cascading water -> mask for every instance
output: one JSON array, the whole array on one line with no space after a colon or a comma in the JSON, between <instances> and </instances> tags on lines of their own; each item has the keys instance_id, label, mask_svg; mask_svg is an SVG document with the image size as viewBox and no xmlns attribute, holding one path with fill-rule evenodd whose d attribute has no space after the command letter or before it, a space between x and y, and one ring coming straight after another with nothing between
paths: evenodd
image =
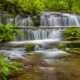
<instances>
[{"instance_id":1,"label":"cascading water","mask_svg":"<svg viewBox=\"0 0 80 80\"><path fill-rule=\"evenodd\" d=\"M33 26L34 24L34 22L33 22L31 17L29 16L26 18L21 18L19 15L15 17L11 15L4 13L5 14L0 14L0 22L7 24L8 22L15 23L17 22L23 28L19 28L19 31L25 35L22 36L18 34L15 34L17 39L17 41L9 42L12 43L10 44L14 46L19 45L17 46L22 45L31 44L36 44L37 46L35 47L35 51L44 52L42 53L47 53L46 56L47 54L52 56L52 54L55 55L59 53L63 53L65 52L61 52L58 48L57 51L54 50L54 47L56 47L55 44L53 45L48 49L47 50L46 45L47 47L51 44L58 42L62 39L64 38L64 36L63 32L61 28L53 29L55 28L49 28L51 29L47 28L43 29L41 28L33 29L35 30L28 28L30 29L26 28L23 27L24 26ZM65 26L79 26L80 22L79 23L80 19L80 16L78 16L74 14L59 13L53 12L45 12L41 13L41 27L43 26L44 27L52 27L57 26L55 27L62 26L60 27ZM13 49L10 54L11 54L12 57L17 57L15 56L20 57L24 55L21 55L25 52L22 51L25 51L25 48L21 47L20 49L17 47L18 48L13 48ZM17 54L19 55L15 55L15 53ZM19 54L20 52L22 53L20 54ZM57 52L58 50L58 53L55 52ZM40 45L42 46L39 46ZM21 52L20 50L21 49Z\"/></svg>"},{"instance_id":2,"label":"cascading water","mask_svg":"<svg viewBox=\"0 0 80 80\"><path fill-rule=\"evenodd\" d=\"M75 14L76 13L70 13L72 14L68 13L53 12L42 12L41 15L40 25L38 26L45 27L62 27L67 26L65 27L69 26L67 27L72 26L80 26L80 16ZM19 23L20 28L21 27L26 26L31 27L29 26L34 26L34 22L31 17L31 16L26 17L24 18L20 16L19 15L15 16L12 15L7 13L8 12L0 11L0 22L4 24L7 24L9 22L13 24L15 23Z\"/></svg>"},{"instance_id":3,"label":"cascading water","mask_svg":"<svg viewBox=\"0 0 80 80\"><path fill-rule=\"evenodd\" d=\"M72 26L80 26L80 16L77 15L73 13L72 14L66 13L52 12L42 12L41 15L41 26L44 27L42 26L47 27L58 27L67 26L65 27L69 26L67 27Z\"/></svg>"},{"instance_id":4,"label":"cascading water","mask_svg":"<svg viewBox=\"0 0 80 80\"><path fill-rule=\"evenodd\" d=\"M20 26L33 26L34 24L32 19L29 15L27 18L18 18L21 16L17 16L15 19L17 20L14 22L19 23Z\"/></svg>"},{"instance_id":5,"label":"cascading water","mask_svg":"<svg viewBox=\"0 0 80 80\"><path fill-rule=\"evenodd\" d=\"M12 15L7 13L8 12L0 11L0 23L2 23L6 25L8 22L13 23L11 24L19 23L20 28L21 27L25 26L29 27L27 26L33 26L34 24L32 18L29 16L25 18L23 18L20 16L19 15L15 16Z\"/></svg>"},{"instance_id":6,"label":"cascading water","mask_svg":"<svg viewBox=\"0 0 80 80\"><path fill-rule=\"evenodd\" d=\"M51 29L41 29L35 30L27 29L29 30L25 29L20 29L19 31L22 33L24 33L24 36L18 35L17 34L17 39L18 41L31 40L38 40L51 39L59 39L63 38L63 32L62 31L58 29L59 30Z\"/></svg>"},{"instance_id":7,"label":"cascading water","mask_svg":"<svg viewBox=\"0 0 80 80\"><path fill-rule=\"evenodd\" d=\"M56 66L58 66L60 61L60 66L64 63L61 63L65 60L64 58L61 60L56 58L56 56L63 55L63 54L65 55L68 53L63 51L62 51L57 47L60 42L60 40L64 38L64 35L62 29L59 27L57 26L79 26L80 24L80 16L73 15L62 13L64 14L59 13L49 12L44 12L46 13L42 13L41 20L41 26L46 27L46 26L51 27L55 27L55 26L59 28L54 29L56 28L49 28L41 29L43 28L36 29L32 30L34 29L26 28L19 28L19 31L25 35L22 36L18 34L15 34L15 35L17 39L17 41L10 42L6 44L7 43L3 43L9 46L8 47L11 49L6 49L0 50L0 54L4 55L6 59L7 58L10 57L12 59L16 59L24 63L24 69L28 71L29 73L29 71L30 69L34 71L37 71L37 75L39 71L39 75L41 73L43 74L39 76L41 77L42 76L43 78L41 80L45 80L47 79L50 80L55 80L59 79L57 78L58 79L54 78L55 73L54 75L54 70L58 70ZM12 14L11 16L7 15L9 14L4 15L3 13L2 17L0 13L0 22L7 24L7 22L12 22L10 23L16 22L20 24L20 26L32 26L33 24L33 22L30 16L27 17L29 18L26 18L20 19L18 15L16 18L13 18ZM36 44L35 49L33 52L27 52L26 50L28 49L26 45L28 44ZM33 74L33 75L31 74L31 75L32 77L35 76L34 77L37 76ZM55 62L57 63L58 61L58 65L56 65L55 67ZM38 76L35 78L33 78L39 80ZM47 74L44 74L44 72L49 74L45 75ZM58 69L60 69L65 68L63 67L61 68ZM68 79L64 77L63 79ZM69 66L65 67L66 70L67 67ZM10 17L8 18L7 18L8 16ZM30 24L27 23L31 22L30 23ZM4 44L3 47L5 47ZM63 30L65 30L64 28ZM29 61L29 65L28 63ZM28 69L29 66L29 70ZM31 72L30 70L30 74ZM46 78L45 77L46 75Z\"/></svg>"}]
</instances>

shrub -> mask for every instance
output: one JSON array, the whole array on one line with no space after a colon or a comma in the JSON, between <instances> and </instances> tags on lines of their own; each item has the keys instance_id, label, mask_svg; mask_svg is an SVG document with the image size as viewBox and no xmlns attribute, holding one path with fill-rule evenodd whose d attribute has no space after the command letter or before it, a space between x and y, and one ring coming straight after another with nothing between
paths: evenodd
<instances>
[{"instance_id":1,"label":"shrub","mask_svg":"<svg viewBox=\"0 0 80 80\"><path fill-rule=\"evenodd\" d=\"M36 44L27 44L26 49L28 52L33 51L34 51Z\"/></svg>"},{"instance_id":2,"label":"shrub","mask_svg":"<svg viewBox=\"0 0 80 80\"><path fill-rule=\"evenodd\" d=\"M65 39L72 40L78 39L80 36L80 28L78 27L69 27L71 28L67 28L69 29L65 31L64 34L66 35Z\"/></svg>"},{"instance_id":3,"label":"shrub","mask_svg":"<svg viewBox=\"0 0 80 80\"><path fill-rule=\"evenodd\" d=\"M40 26L40 14L39 14L35 17L33 17L34 25L35 26Z\"/></svg>"},{"instance_id":4,"label":"shrub","mask_svg":"<svg viewBox=\"0 0 80 80\"><path fill-rule=\"evenodd\" d=\"M40 19L34 19L35 26L40 26Z\"/></svg>"},{"instance_id":5,"label":"shrub","mask_svg":"<svg viewBox=\"0 0 80 80\"><path fill-rule=\"evenodd\" d=\"M5 42L12 41L16 39L14 35L16 33L20 34L21 33L17 30L12 28L16 25L14 25L14 26L9 23L6 25L0 24L2 27L0 27L0 42ZM9 27L10 26L12 27Z\"/></svg>"},{"instance_id":6,"label":"shrub","mask_svg":"<svg viewBox=\"0 0 80 80\"><path fill-rule=\"evenodd\" d=\"M17 61L12 61L9 59L6 60L3 56L0 56L0 77L4 79L5 80L6 80L7 77L11 75L11 71L9 70L13 69L17 71L21 70L21 66L23 66L23 64L21 63L15 62Z\"/></svg>"}]
</instances>

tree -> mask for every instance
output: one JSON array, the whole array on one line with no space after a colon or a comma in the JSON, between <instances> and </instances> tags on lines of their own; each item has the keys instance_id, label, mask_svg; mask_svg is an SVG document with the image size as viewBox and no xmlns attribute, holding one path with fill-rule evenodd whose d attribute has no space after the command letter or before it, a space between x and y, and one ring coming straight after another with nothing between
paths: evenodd
<instances>
[{"instance_id":1,"label":"tree","mask_svg":"<svg viewBox=\"0 0 80 80\"><path fill-rule=\"evenodd\" d=\"M18 14L27 16L28 14L32 16L37 14L44 9L45 6L43 0L4 0L6 1L1 0L0 9L5 10L3 11L8 11L10 13L14 14Z\"/></svg>"}]
</instances>

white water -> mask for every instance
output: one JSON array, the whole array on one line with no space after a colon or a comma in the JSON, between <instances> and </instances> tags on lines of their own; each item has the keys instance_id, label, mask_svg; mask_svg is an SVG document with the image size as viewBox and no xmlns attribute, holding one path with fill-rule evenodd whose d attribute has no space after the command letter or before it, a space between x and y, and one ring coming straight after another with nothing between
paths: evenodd
<instances>
[{"instance_id":1,"label":"white water","mask_svg":"<svg viewBox=\"0 0 80 80\"><path fill-rule=\"evenodd\" d=\"M45 27L64 27L69 26L67 27L74 26L80 26L80 16L79 16L74 13L67 13L53 12L41 12L41 16L40 25L38 26ZM24 17L17 15L18 16L14 16L5 12L1 11L0 12L0 23L7 24L9 22L14 24L15 23L19 23L20 28L21 27L28 26L26 27L34 26L34 22L30 16L29 14L29 16L24 18Z\"/></svg>"},{"instance_id":2,"label":"white water","mask_svg":"<svg viewBox=\"0 0 80 80\"><path fill-rule=\"evenodd\" d=\"M17 35L18 40L17 38L18 41L9 42L10 44L15 46L24 45L24 46L28 44L37 44L37 46L35 48L35 53L42 53L46 55L47 58L48 56L48 58L52 56L52 57L57 56L63 54L64 54L66 53L57 49L56 51L56 49L52 49L46 50L45 46L46 48L49 44L58 42L63 39L64 35L63 37L63 32L59 29L55 30L57 29L45 29L31 30L32 29L27 30L23 29L25 30L22 29L19 31L23 33L23 31L25 35L26 34L25 36L21 36ZM38 46L41 45L41 47Z\"/></svg>"},{"instance_id":3,"label":"white water","mask_svg":"<svg viewBox=\"0 0 80 80\"><path fill-rule=\"evenodd\" d=\"M47 27L60 27L65 26L63 27L69 26L67 27L74 26L80 26L80 16L77 15L73 13L72 14L66 13L52 12L42 12L41 15L41 26L44 27L42 26Z\"/></svg>"},{"instance_id":4,"label":"white water","mask_svg":"<svg viewBox=\"0 0 80 80\"><path fill-rule=\"evenodd\" d=\"M9 22L12 24L18 23L20 27L26 26L29 27L34 25L34 23L31 17L29 16L24 18L24 17L17 15L18 16L14 16L10 14L9 14L6 12L0 10L0 23L7 24ZM16 27L17 27L17 26L16 25Z\"/></svg>"},{"instance_id":5,"label":"white water","mask_svg":"<svg viewBox=\"0 0 80 80\"><path fill-rule=\"evenodd\" d=\"M8 57L12 59L25 59L24 55L25 55L27 54L23 51L15 50L7 51L9 50L0 50L0 53L3 53L7 55L6 58Z\"/></svg>"},{"instance_id":6,"label":"white water","mask_svg":"<svg viewBox=\"0 0 80 80\"><path fill-rule=\"evenodd\" d=\"M50 30L49 33L50 31L49 36L47 36L46 31L43 31L44 32L42 36L38 36L41 34L39 33L42 33L42 29L41 31L40 29L41 32L39 32L38 29L36 33L38 34L35 35L35 39L33 40L25 40L25 42L23 38L22 37L23 41L16 41L8 42L13 46L15 47L21 45L27 46L25 45L30 44L36 44L35 50L34 53L43 53L45 55L44 58L53 58L62 54L67 54L65 52L60 50L56 48L55 45L53 45L55 48L50 49L46 49L47 46L48 48L49 44L57 43L58 42L63 38L61 32L57 31L52 30L54 31L51 32ZM10 51L5 50L7 51L5 52L9 54L9 57L13 59L14 58L18 58L25 59L25 56L24 55L28 54L26 53L25 52L26 49L24 48L14 48ZM30 37L33 35L28 36ZM41 47L39 47L40 44ZM43 35L43 40L42 38ZM32 30L31 32L33 32ZM48 37L45 37L46 36ZM48 39L45 39L46 38Z\"/></svg>"},{"instance_id":7,"label":"white water","mask_svg":"<svg viewBox=\"0 0 80 80\"><path fill-rule=\"evenodd\" d=\"M39 50L41 51L35 51L35 53L40 53L44 54L44 58L46 59L46 58L50 59L48 58L53 58L60 55L68 53L63 51L62 51L56 48L52 48L54 49L43 50L45 51L41 50L43 51Z\"/></svg>"},{"instance_id":8,"label":"white water","mask_svg":"<svg viewBox=\"0 0 80 80\"><path fill-rule=\"evenodd\" d=\"M12 45L16 45L27 44L47 44L55 42L59 42L61 40L59 39L46 39L42 40L35 40L23 41L13 41L8 43L11 43Z\"/></svg>"},{"instance_id":9,"label":"white water","mask_svg":"<svg viewBox=\"0 0 80 80\"><path fill-rule=\"evenodd\" d=\"M56 48L49 49L45 49L46 45L48 48L48 45L52 43L59 42L61 40L52 40L54 39L50 40L51 39L47 40L40 40L26 41L19 41L11 42L9 43L16 46L17 45L25 44L24 45L35 43L33 44L38 44L35 48L35 51L32 53L40 53L45 55L44 58L46 59L49 58L47 59L52 58L53 58L60 55L64 54L68 54L66 52L62 51L55 47ZM21 50L20 52L19 48L18 50L13 50L10 57L13 58L18 57L16 58L21 58L21 55L23 59L23 56L24 52L23 54ZM43 47L39 47L39 44L42 46ZM21 49L24 50L26 49ZM54 46L55 46L55 45L54 44ZM18 53L19 53L19 54L18 55ZM19 57L19 55L20 55L20 56ZM24 56L24 58L25 58L25 57Z\"/></svg>"},{"instance_id":10,"label":"white water","mask_svg":"<svg viewBox=\"0 0 80 80\"><path fill-rule=\"evenodd\" d=\"M15 23L19 23L20 27L26 26L30 27L28 26L33 26L34 24L32 18L29 16L25 18L20 19L19 17L21 16L18 16L14 19L16 19Z\"/></svg>"},{"instance_id":11,"label":"white water","mask_svg":"<svg viewBox=\"0 0 80 80\"><path fill-rule=\"evenodd\" d=\"M64 37L63 33L61 29L42 29L34 30L28 29L30 30L24 29L20 29L19 31L22 33L24 33L24 36L19 35L15 36L17 37L17 41L9 42L10 44L15 46L17 45L21 45L25 44L24 45L28 44L32 44L32 43L41 45L43 47L36 46L35 48L35 52L38 53L42 53L46 55L45 58L52 58L59 55L64 54L66 53L56 48L54 49L50 49L46 50L45 47L46 46L50 45L49 44L58 42L64 38ZM79 23L80 18L80 17L79 17L74 14L70 14L62 13L64 14L52 12L43 12L45 13L40 13L42 14L41 19L41 26L45 27L47 26L49 27L54 26L58 26L56 27L61 26L75 26L73 25L79 26L80 22ZM34 24L31 17L29 15L28 18L22 18L22 19L17 16L14 18L12 17L14 16L9 16L9 18L7 18L8 14L4 15L3 16L4 22L7 23L8 21L12 23L14 19L15 21L16 22L21 23L18 25L23 26L30 26L34 25ZM6 53L9 53L9 57L14 58L24 58L25 52L24 53L25 49L23 48L18 49L20 48L14 48L13 50L9 51L6 50ZM29 23L30 21L30 24L26 24L27 21ZM1 18L0 20L1 22Z\"/></svg>"},{"instance_id":12,"label":"white water","mask_svg":"<svg viewBox=\"0 0 80 80\"><path fill-rule=\"evenodd\" d=\"M17 39L21 41L17 41L9 42L10 44L15 46L24 45L24 46L28 44L37 44L37 46L35 48L35 52L40 53L46 53L44 54L51 57L52 54L52 57L62 54L66 53L62 51L61 51L57 49L56 51L56 49L52 49L46 50L45 47L47 47L49 44L58 42L63 38L63 34L60 30L48 29L43 30L39 29L40 30L27 30L27 34L28 33L26 37L28 38L26 38L23 36L22 35L20 39L18 35L17 37L19 38ZM42 47L39 47L40 44Z\"/></svg>"},{"instance_id":13,"label":"white water","mask_svg":"<svg viewBox=\"0 0 80 80\"><path fill-rule=\"evenodd\" d=\"M24 33L24 36L18 35L17 34L17 39L18 41L31 40L47 40L51 39L49 40L53 39L53 40L57 39L61 39L65 36L63 36L63 32L61 30L57 29L58 30L54 29L45 29L41 30L43 29L34 30L28 29L29 30L25 29L20 29L22 30L18 30L22 33Z\"/></svg>"}]
</instances>

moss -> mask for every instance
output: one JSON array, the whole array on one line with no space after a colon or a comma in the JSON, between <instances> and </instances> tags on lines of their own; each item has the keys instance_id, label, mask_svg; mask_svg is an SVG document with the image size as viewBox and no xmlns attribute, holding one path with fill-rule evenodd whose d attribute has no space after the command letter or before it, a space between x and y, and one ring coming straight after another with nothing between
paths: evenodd
<instances>
[{"instance_id":1,"label":"moss","mask_svg":"<svg viewBox=\"0 0 80 80\"><path fill-rule=\"evenodd\" d=\"M52 11L65 13L79 13L71 10L65 9L46 9L48 10L44 10L50 12Z\"/></svg>"},{"instance_id":2,"label":"moss","mask_svg":"<svg viewBox=\"0 0 80 80\"><path fill-rule=\"evenodd\" d=\"M80 48L71 48L69 51L69 53L76 54L76 55L80 55Z\"/></svg>"},{"instance_id":3,"label":"moss","mask_svg":"<svg viewBox=\"0 0 80 80\"><path fill-rule=\"evenodd\" d=\"M29 25L31 23L28 21L27 20L26 25Z\"/></svg>"},{"instance_id":4,"label":"moss","mask_svg":"<svg viewBox=\"0 0 80 80\"><path fill-rule=\"evenodd\" d=\"M29 52L34 51L36 44L27 44L26 46L26 50Z\"/></svg>"},{"instance_id":5,"label":"moss","mask_svg":"<svg viewBox=\"0 0 80 80\"><path fill-rule=\"evenodd\" d=\"M29 28L33 30L37 28L33 26L34 27L31 27Z\"/></svg>"},{"instance_id":6,"label":"moss","mask_svg":"<svg viewBox=\"0 0 80 80\"><path fill-rule=\"evenodd\" d=\"M64 44L60 44L59 43L58 48L64 51L66 50L66 46Z\"/></svg>"},{"instance_id":7,"label":"moss","mask_svg":"<svg viewBox=\"0 0 80 80\"><path fill-rule=\"evenodd\" d=\"M70 40L78 40L80 37L80 27L71 27L67 29L64 33L66 37L65 38L65 39Z\"/></svg>"},{"instance_id":8,"label":"moss","mask_svg":"<svg viewBox=\"0 0 80 80\"><path fill-rule=\"evenodd\" d=\"M23 16L19 16L19 19L23 19Z\"/></svg>"},{"instance_id":9,"label":"moss","mask_svg":"<svg viewBox=\"0 0 80 80\"><path fill-rule=\"evenodd\" d=\"M80 48L80 40L76 41L72 41L71 43L67 43L67 47L74 48Z\"/></svg>"}]
</instances>

